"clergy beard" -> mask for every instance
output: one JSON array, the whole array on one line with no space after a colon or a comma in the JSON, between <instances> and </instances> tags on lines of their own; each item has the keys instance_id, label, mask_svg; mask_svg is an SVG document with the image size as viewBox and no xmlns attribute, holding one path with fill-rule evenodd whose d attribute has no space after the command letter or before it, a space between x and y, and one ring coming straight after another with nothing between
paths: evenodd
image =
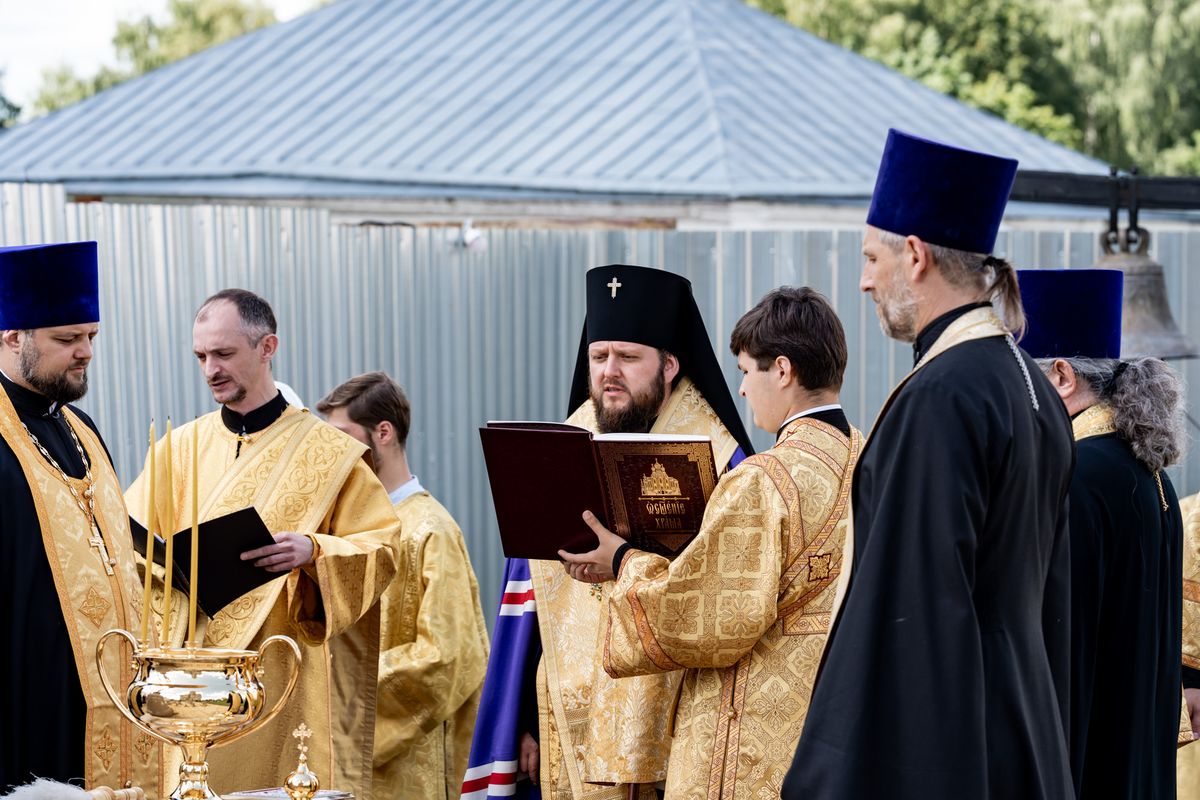
<instances>
[{"instance_id":1,"label":"clergy beard","mask_svg":"<svg viewBox=\"0 0 1200 800\"><path fill-rule=\"evenodd\" d=\"M898 265L892 276L891 287L887 293L880 292L877 307L881 330L886 336L900 341L911 342L916 336L917 300L911 286L902 278Z\"/></svg>"},{"instance_id":2,"label":"clergy beard","mask_svg":"<svg viewBox=\"0 0 1200 800\"><path fill-rule=\"evenodd\" d=\"M648 389L642 393L634 393L623 381L620 385L630 392L630 402L624 409L608 409L604 407L602 395L594 386L591 391L591 398L597 418L599 432L604 433L634 433L647 432L653 424L658 414L665 396L665 362L660 368Z\"/></svg>"},{"instance_id":3,"label":"clergy beard","mask_svg":"<svg viewBox=\"0 0 1200 800\"><path fill-rule=\"evenodd\" d=\"M41 360L41 353L32 341L26 340L21 345L19 366L22 378L36 391L55 403L60 405L73 402L81 398L86 394L88 381L86 369L87 361L72 361L68 368L86 367L79 379L72 379L67 371L54 375L41 375L38 370Z\"/></svg>"}]
</instances>

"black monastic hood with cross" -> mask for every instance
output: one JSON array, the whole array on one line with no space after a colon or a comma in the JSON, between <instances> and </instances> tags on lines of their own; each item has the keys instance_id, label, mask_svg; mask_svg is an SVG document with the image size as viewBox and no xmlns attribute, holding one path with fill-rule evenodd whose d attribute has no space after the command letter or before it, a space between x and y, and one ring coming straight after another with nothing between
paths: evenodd
<instances>
[{"instance_id":1,"label":"black monastic hood with cross","mask_svg":"<svg viewBox=\"0 0 1200 800\"><path fill-rule=\"evenodd\" d=\"M690 378L747 455L754 451L722 372L688 279L664 270L628 265L609 265L590 269L586 276L586 316L570 394L568 415L589 399L588 344L597 341L627 341L666 350L679 360L681 374Z\"/></svg>"}]
</instances>

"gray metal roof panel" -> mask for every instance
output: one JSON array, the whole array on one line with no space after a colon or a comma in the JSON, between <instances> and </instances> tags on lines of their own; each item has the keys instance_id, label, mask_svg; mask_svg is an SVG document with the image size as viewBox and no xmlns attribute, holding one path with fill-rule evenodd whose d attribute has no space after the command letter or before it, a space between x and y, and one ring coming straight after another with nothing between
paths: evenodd
<instances>
[{"instance_id":1,"label":"gray metal roof panel","mask_svg":"<svg viewBox=\"0 0 1200 800\"><path fill-rule=\"evenodd\" d=\"M286 23L262 29L121 85L0 136L0 179L121 182L220 181L246 189L290 181L311 187L362 184L364 196L384 185L440 186L512 191L736 197L854 196L869 193L888 126L1016 157L1028 169L1104 173L1105 165L945 97L901 75L733 0L345 0Z\"/></svg>"}]
</instances>

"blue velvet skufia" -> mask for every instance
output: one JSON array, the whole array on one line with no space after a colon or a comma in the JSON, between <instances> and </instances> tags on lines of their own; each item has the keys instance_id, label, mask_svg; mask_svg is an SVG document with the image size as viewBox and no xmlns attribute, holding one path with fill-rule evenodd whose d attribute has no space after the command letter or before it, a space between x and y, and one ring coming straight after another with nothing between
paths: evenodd
<instances>
[{"instance_id":1,"label":"blue velvet skufia","mask_svg":"<svg viewBox=\"0 0 1200 800\"><path fill-rule=\"evenodd\" d=\"M1112 269L1046 269L1042 270L1018 270L1018 277L1027 325L1026 332L1019 344L1033 358L1065 358L1080 357L1106 359L1120 359L1122 314L1123 272Z\"/></svg>"},{"instance_id":2,"label":"blue velvet skufia","mask_svg":"<svg viewBox=\"0 0 1200 800\"><path fill-rule=\"evenodd\" d=\"M925 139L892 129L888 135L867 219L868 225L902 236L914 235L929 243L974 253L991 254L1017 170L1017 160L958 148Z\"/></svg>"},{"instance_id":3,"label":"blue velvet skufia","mask_svg":"<svg viewBox=\"0 0 1200 800\"><path fill-rule=\"evenodd\" d=\"M97 246L95 242L68 243L0 248L0 330L30 329L99 322Z\"/></svg>"}]
</instances>

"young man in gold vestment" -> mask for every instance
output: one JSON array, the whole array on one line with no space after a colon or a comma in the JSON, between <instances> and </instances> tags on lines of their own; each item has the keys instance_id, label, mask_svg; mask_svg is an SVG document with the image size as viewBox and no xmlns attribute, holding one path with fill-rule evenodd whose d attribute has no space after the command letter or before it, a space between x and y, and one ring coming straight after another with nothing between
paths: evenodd
<instances>
[{"instance_id":1,"label":"young man in gold vestment","mask_svg":"<svg viewBox=\"0 0 1200 800\"><path fill-rule=\"evenodd\" d=\"M732 797L777 797L799 737L828 626L846 529L850 478L863 437L850 426L837 400L848 355L842 326L828 301L809 288L776 288L738 322L730 341L743 377L740 393L748 399L756 425L777 435L774 448L745 460L720 481L708 503L700 533L674 561L632 548L589 513L584 516L601 542L597 550L580 555L561 552L568 574L585 583L616 580L606 605L603 657L606 672L614 678L686 669L676 708L666 790L668 800Z\"/></svg>"},{"instance_id":2,"label":"young man in gold vestment","mask_svg":"<svg viewBox=\"0 0 1200 800\"><path fill-rule=\"evenodd\" d=\"M424 488L410 470L406 450L411 417L410 405L401 387L383 372L370 372L339 385L316 405L330 424L369 447L374 465L402 524L397 544L398 574L381 599L381 638L374 748L374 791L376 800L449 800L458 796L466 766L487 662L488 638L479 598L479 589L462 534L449 512Z\"/></svg>"},{"instance_id":3,"label":"young man in gold vestment","mask_svg":"<svg viewBox=\"0 0 1200 800\"><path fill-rule=\"evenodd\" d=\"M304 655L296 691L280 715L236 747L214 748L209 755L213 785L218 792L279 786L296 763L294 750L283 745L302 721L316 733L308 741L308 763L325 787L353 792L359 800L372 797L372 757L379 640L379 600L395 573L394 543L400 526L384 489L364 458L365 446L306 412L287 405L272 380L271 361L279 347L274 314L265 300L247 291L232 289L211 296L198 310L193 329L194 355L220 409L173 431L173 486L165 481L166 444L158 441L156 505L161 520L173 512L177 531L191 524L193 433L198 437L198 512L201 522L253 505L277 543L241 555L279 577L223 607L198 635L206 646L255 649L266 637L281 633L296 638ZM267 686L285 680L289 657L270 650L265 656ZM141 474L125 495L135 517L146 513L147 475Z\"/></svg>"},{"instance_id":4,"label":"young man in gold vestment","mask_svg":"<svg viewBox=\"0 0 1200 800\"><path fill-rule=\"evenodd\" d=\"M4 589L2 650L7 678L0 691L0 795L37 777L120 788L131 780L153 798L164 797L177 779L171 764L163 763L164 747L125 721L103 690L95 658L97 639L110 628L139 631L141 590L121 487L99 432L89 417L70 403L84 396L99 318L97 248L95 241L0 249L0 543L0 585ZM131 677L127 656L111 646L104 661L113 683L123 687Z\"/></svg>"}]
</instances>

